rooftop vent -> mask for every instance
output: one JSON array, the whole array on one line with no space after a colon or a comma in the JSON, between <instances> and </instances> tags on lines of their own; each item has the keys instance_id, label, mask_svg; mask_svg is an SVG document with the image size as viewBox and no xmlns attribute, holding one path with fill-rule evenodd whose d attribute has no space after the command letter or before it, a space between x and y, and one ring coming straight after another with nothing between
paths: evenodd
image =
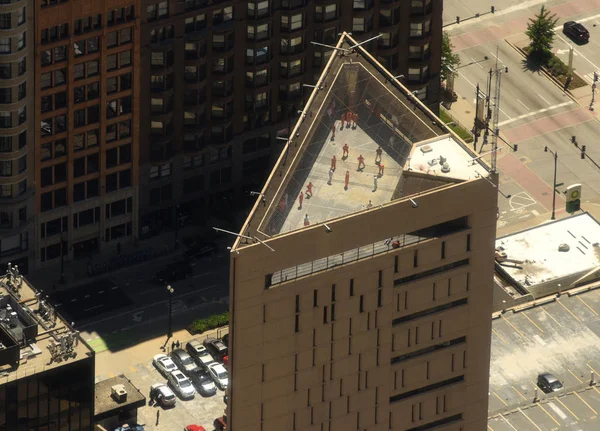
<instances>
[{"instance_id":1,"label":"rooftop vent","mask_svg":"<svg viewBox=\"0 0 600 431\"><path fill-rule=\"evenodd\" d=\"M445 173L449 173L450 171L450 167L448 163L444 163L441 169L442 172Z\"/></svg>"},{"instance_id":2,"label":"rooftop vent","mask_svg":"<svg viewBox=\"0 0 600 431\"><path fill-rule=\"evenodd\" d=\"M123 384L119 384L111 387L111 395L116 402L121 403L126 401L127 399L127 392L124 385Z\"/></svg>"},{"instance_id":3,"label":"rooftop vent","mask_svg":"<svg viewBox=\"0 0 600 431\"><path fill-rule=\"evenodd\" d=\"M563 243L559 245L558 250L560 252L566 252L570 251L570 246L568 244L564 243Z\"/></svg>"},{"instance_id":4,"label":"rooftop vent","mask_svg":"<svg viewBox=\"0 0 600 431\"><path fill-rule=\"evenodd\" d=\"M421 152L424 154L428 153L432 151L432 149L430 145L425 145L420 147Z\"/></svg>"}]
</instances>

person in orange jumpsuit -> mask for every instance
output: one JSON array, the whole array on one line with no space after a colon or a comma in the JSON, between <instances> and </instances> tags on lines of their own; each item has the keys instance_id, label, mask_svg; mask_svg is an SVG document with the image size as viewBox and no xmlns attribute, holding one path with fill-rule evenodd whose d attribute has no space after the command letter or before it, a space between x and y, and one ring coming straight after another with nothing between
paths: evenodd
<instances>
[{"instance_id":1,"label":"person in orange jumpsuit","mask_svg":"<svg viewBox=\"0 0 600 431\"><path fill-rule=\"evenodd\" d=\"M308 197L312 197L313 193L312 187L313 188L312 182L309 182L306 189L306 196Z\"/></svg>"},{"instance_id":2,"label":"person in orange jumpsuit","mask_svg":"<svg viewBox=\"0 0 600 431\"><path fill-rule=\"evenodd\" d=\"M335 171L336 170L336 166L337 160L335 155L334 154L331 160L331 170Z\"/></svg>"},{"instance_id":3,"label":"person in orange jumpsuit","mask_svg":"<svg viewBox=\"0 0 600 431\"><path fill-rule=\"evenodd\" d=\"M299 195L299 199L298 197L299 203L299 209L303 209L302 208L304 197L304 193L301 191Z\"/></svg>"},{"instance_id":4,"label":"person in orange jumpsuit","mask_svg":"<svg viewBox=\"0 0 600 431\"><path fill-rule=\"evenodd\" d=\"M343 149L343 158L345 158L349 156L349 147L347 143L345 143L342 149Z\"/></svg>"},{"instance_id":5,"label":"person in orange jumpsuit","mask_svg":"<svg viewBox=\"0 0 600 431\"><path fill-rule=\"evenodd\" d=\"M352 127L355 128L357 127L358 115L357 113L354 113L352 117L353 125Z\"/></svg>"},{"instance_id":6,"label":"person in orange jumpsuit","mask_svg":"<svg viewBox=\"0 0 600 431\"><path fill-rule=\"evenodd\" d=\"M351 111L349 111L346 115L346 119L347 127L349 127L351 126L352 116L353 115Z\"/></svg>"},{"instance_id":7,"label":"person in orange jumpsuit","mask_svg":"<svg viewBox=\"0 0 600 431\"><path fill-rule=\"evenodd\" d=\"M380 162L379 165L379 175L380 177L383 176L384 172L384 164Z\"/></svg>"},{"instance_id":8,"label":"person in orange jumpsuit","mask_svg":"<svg viewBox=\"0 0 600 431\"><path fill-rule=\"evenodd\" d=\"M344 127L345 119L345 117L346 119L345 114L342 113L341 116L340 121L341 119L341 129L345 128Z\"/></svg>"},{"instance_id":9,"label":"person in orange jumpsuit","mask_svg":"<svg viewBox=\"0 0 600 431\"><path fill-rule=\"evenodd\" d=\"M332 134L331 140L334 140L335 138L335 130L336 128L334 123L331 128Z\"/></svg>"},{"instance_id":10,"label":"person in orange jumpsuit","mask_svg":"<svg viewBox=\"0 0 600 431\"><path fill-rule=\"evenodd\" d=\"M364 158L361 153L357 159L358 161L358 170L364 169L365 167Z\"/></svg>"},{"instance_id":11,"label":"person in orange jumpsuit","mask_svg":"<svg viewBox=\"0 0 600 431\"><path fill-rule=\"evenodd\" d=\"M348 189L350 176L349 171L347 171L345 175L345 185L344 189L346 190Z\"/></svg>"}]
</instances>

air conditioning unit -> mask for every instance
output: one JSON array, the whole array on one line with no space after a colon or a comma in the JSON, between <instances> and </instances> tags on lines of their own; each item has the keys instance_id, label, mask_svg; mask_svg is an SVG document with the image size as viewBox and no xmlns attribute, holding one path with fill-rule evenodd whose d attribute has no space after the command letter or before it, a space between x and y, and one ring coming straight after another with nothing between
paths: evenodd
<instances>
[{"instance_id":1,"label":"air conditioning unit","mask_svg":"<svg viewBox=\"0 0 600 431\"><path fill-rule=\"evenodd\" d=\"M115 401L119 403L124 402L127 400L127 392L124 385L123 384L119 384L111 387L111 395Z\"/></svg>"}]
</instances>

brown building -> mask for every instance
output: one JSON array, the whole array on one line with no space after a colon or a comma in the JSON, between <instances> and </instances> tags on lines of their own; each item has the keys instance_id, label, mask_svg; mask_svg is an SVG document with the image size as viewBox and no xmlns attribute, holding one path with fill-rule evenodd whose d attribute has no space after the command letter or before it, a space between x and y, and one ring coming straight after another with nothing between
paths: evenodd
<instances>
[{"instance_id":1,"label":"brown building","mask_svg":"<svg viewBox=\"0 0 600 431\"><path fill-rule=\"evenodd\" d=\"M141 83L144 90L140 95L140 224L142 236L174 223L176 214L202 220L207 213L224 219L237 208L249 206L248 191L259 190L268 170L283 147L283 142L276 137L287 137L310 92L302 84L314 84L333 49L310 43L335 44L341 31L352 32L357 40L365 40L380 33L382 37L368 45L369 51L384 65L395 73L405 75L405 84L435 111L439 100L439 81L442 26L442 0L328 0L263 0L251 1L153 0L142 2L141 58Z\"/></svg>"},{"instance_id":2,"label":"brown building","mask_svg":"<svg viewBox=\"0 0 600 431\"><path fill-rule=\"evenodd\" d=\"M37 50L32 66L35 70L35 107L36 124L29 129L35 136L36 234L35 260L40 265L53 264L60 260L61 254L68 259L86 258L104 247L116 247L117 243L133 236L137 230L138 137L139 109L139 80L137 76L139 61L139 36L138 3L134 0L45 0L34 4L35 30L30 33Z\"/></svg>"},{"instance_id":3,"label":"brown building","mask_svg":"<svg viewBox=\"0 0 600 431\"><path fill-rule=\"evenodd\" d=\"M293 130L291 136L245 224L231 254L230 317L230 382L228 404L228 427L249 430L406 430L478 431L486 428L487 415L494 252L497 207L496 174L366 50L351 48L357 41L344 34Z\"/></svg>"},{"instance_id":4,"label":"brown building","mask_svg":"<svg viewBox=\"0 0 600 431\"><path fill-rule=\"evenodd\" d=\"M0 4L0 198L0 268L4 269L9 261L17 264L22 271L26 273L35 252L34 241L36 207L35 203L34 136L31 125L34 117L34 44L32 39L33 1L20 1L6 1Z\"/></svg>"}]
</instances>

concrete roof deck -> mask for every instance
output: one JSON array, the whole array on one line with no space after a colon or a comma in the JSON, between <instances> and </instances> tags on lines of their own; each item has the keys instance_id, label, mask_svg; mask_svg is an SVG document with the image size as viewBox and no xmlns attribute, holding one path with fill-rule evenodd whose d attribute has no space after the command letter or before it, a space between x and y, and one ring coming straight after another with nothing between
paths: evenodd
<instances>
[{"instance_id":1,"label":"concrete roof deck","mask_svg":"<svg viewBox=\"0 0 600 431\"><path fill-rule=\"evenodd\" d=\"M569 278L569 283L574 281L573 276L578 279L586 273L600 268L600 224L588 212L545 224L501 238L496 240L496 248L500 248L506 253L508 258L524 262L513 265L507 264L502 267L512 278L526 288L531 288L537 285ZM561 244L569 245L569 251L562 251L558 249ZM563 289L569 288L569 284L563 284Z\"/></svg>"},{"instance_id":2,"label":"concrete roof deck","mask_svg":"<svg viewBox=\"0 0 600 431\"><path fill-rule=\"evenodd\" d=\"M357 41L344 32L337 45L338 49L332 56L300 116L284 150L262 192L260 202L252 211L242 233L251 236L260 233L262 239L304 228L306 215L310 224L322 223L366 209L370 205L382 205L407 194L400 181L407 167L414 169L409 163L415 145L425 142L430 143L453 160L458 160L450 175L430 174L441 178L467 180L475 178L479 171L487 177L487 169L482 161L477 161L474 168L470 170L467 161L477 157L450 132L448 128L401 83L397 80L362 47L355 48ZM342 125L341 116L348 112L358 113L357 126ZM375 159L376 151L380 146L382 151L383 176L379 171L379 166ZM334 154L338 161L329 185L330 170ZM357 157L364 156L365 167L359 171ZM305 196L309 182L313 185L312 197ZM349 145L349 157L343 157L343 144ZM345 187L345 172L349 173L349 185ZM299 195L304 192L304 200L300 208Z\"/></svg>"},{"instance_id":3,"label":"concrete roof deck","mask_svg":"<svg viewBox=\"0 0 600 431\"><path fill-rule=\"evenodd\" d=\"M120 375L99 382L95 384L95 402L94 404L96 420L102 419L105 416L109 415L115 410L121 410L125 408L131 409L141 407L146 404L146 398L136 386L124 375ZM112 396L112 387L115 385L123 385L127 393L127 398L125 402L119 403Z\"/></svg>"},{"instance_id":4,"label":"concrete roof deck","mask_svg":"<svg viewBox=\"0 0 600 431\"><path fill-rule=\"evenodd\" d=\"M17 304L20 308L19 312L24 314L38 326L38 335L25 346L21 345L20 350L20 362L16 368L9 365L0 365L0 384L26 376L46 371L70 363L75 362L93 355L93 352L77 333L78 342L74 347L71 355L63 357L59 360L53 362L51 354L47 347L49 343L54 341L52 334L63 335L72 332L73 328L57 313L55 323L46 329L39 323L41 318L38 312L40 308L39 293L24 278L19 292L21 297L16 297L14 292L7 287L7 276L3 274L0 278L0 297L5 298L10 297L12 304ZM24 322L20 322L15 329L2 322L0 330L10 334L18 343L22 343L22 339L16 338L23 332Z\"/></svg>"}]
</instances>

